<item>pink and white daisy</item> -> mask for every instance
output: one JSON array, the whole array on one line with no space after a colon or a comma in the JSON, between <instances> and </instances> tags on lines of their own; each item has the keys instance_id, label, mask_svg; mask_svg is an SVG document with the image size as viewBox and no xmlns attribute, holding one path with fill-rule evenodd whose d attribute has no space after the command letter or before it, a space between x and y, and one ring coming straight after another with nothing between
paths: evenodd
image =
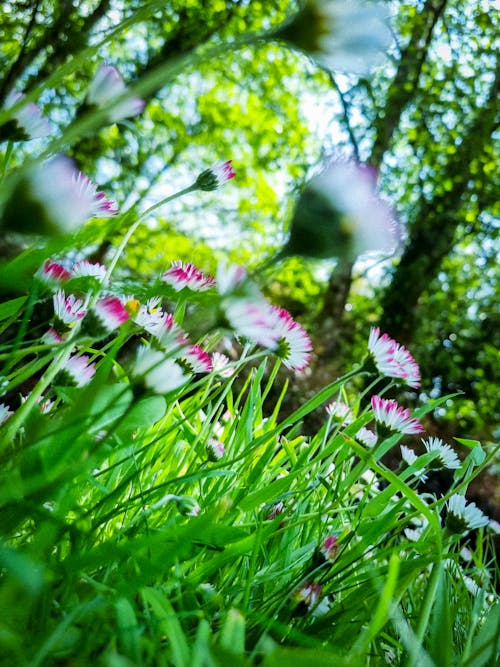
<instances>
[{"instance_id":1,"label":"pink and white daisy","mask_svg":"<svg viewBox=\"0 0 500 667\"><path fill-rule=\"evenodd\" d=\"M220 160L212 165L211 167L203 171L198 177L195 184L198 189L208 191L216 190L217 189L226 182L233 178L236 175L232 169L232 160Z\"/></svg>"},{"instance_id":2,"label":"pink and white daisy","mask_svg":"<svg viewBox=\"0 0 500 667\"><path fill-rule=\"evenodd\" d=\"M0 403L0 425L1 425L6 422L13 413L6 404L2 403Z\"/></svg>"},{"instance_id":3,"label":"pink and white daisy","mask_svg":"<svg viewBox=\"0 0 500 667\"><path fill-rule=\"evenodd\" d=\"M169 353L180 352L189 342L188 336L179 325L176 324L173 314L164 312L161 321L161 325L153 335L163 349Z\"/></svg>"},{"instance_id":4,"label":"pink and white daisy","mask_svg":"<svg viewBox=\"0 0 500 667\"><path fill-rule=\"evenodd\" d=\"M5 134L14 141L21 140L28 140L48 136L51 130L48 120L42 114L38 106L33 103L28 103L23 106L13 113L13 120L7 122L4 126L0 127L0 137ZM11 91L5 101L4 108L9 109L24 99L25 95L19 92ZM12 123L15 127L9 127Z\"/></svg>"},{"instance_id":5,"label":"pink and white daisy","mask_svg":"<svg viewBox=\"0 0 500 667\"><path fill-rule=\"evenodd\" d=\"M224 353L215 352L211 354L212 369L215 373L221 377L226 378L232 377L235 373L235 369L228 365L230 363L230 359Z\"/></svg>"},{"instance_id":6,"label":"pink and white daisy","mask_svg":"<svg viewBox=\"0 0 500 667\"><path fill-rule=\"evenodd\" d=\"M58 333L55 329L51 327L43 334L40 340L43 343L50 345L58 344L64 342L64 337Z\"/></svg>"},{"instance_id":7,"label":"pink and white daisy","mask_svg":"<svg viewBox=\"0 0 500 667\"><path fill-rule=\"evenodd\" d=\"M412 417L409 410L399 405L396 401L384 399L375 395L371 397L371 405L374 412L375 420L380 424L392 431L396 431L403 434L416 434L421 433L424 429L418 419Z\"/></svg>"},{"instance_id":8,"label":"pink and white daisy","mask_svg":"<svg viewBox=\"0 0 500 667\"><path fill-rule=\"evenodd\" d=\"M455 494L449 498L446 505L447 509L446 525L453 533L462 533L488 525L489 521L488 517L473 503L467 503L465 497L459 494Z\"/></svg>"},{"instance_id":9,"label":"pink and white daisy","mask_svg":"<svg viewBox=\"0 0 500 667\"><path fill-rule=\"evenodd\" d=\"M225 452L225 448L223 443L218 440L214 438L210 438L206 444L206 450L208 459L213 462L217 462L224 456Z\"/></svg>"},{"instance_id":10,"label":"pink and white daisy","mask_svg":"<svg viewBox=\"0 0 500 667\"><path fill-rule=\"evenodd\" d=\"M93 312L97 317L100 323L107 333L109 333L120 327L125 322L129 319L130 316L119 298L112 296L108 296L102 298L97 301L93 308Z\"/></svg>"},{"instance_id":11,"label":"pink and white daisy","mask_svg":"<svg viewBox=\"0 0 500 667\"><path fill-rule=\"evenodd\" d=\"M328 404L325 408L327 414L337 421L341 422L342 425L345 426L349 424L353 421L354 417L352 412L349 406L345 402L338 400L340 401L334 401Z\"/></svg>"},{"instance_id":12,"label":"pink and white daisy","mask_svg":"<svg viewBox=\"0 0 500 667\"><path fill-rule=\"evenodd\" d=\"M384 62L387 51L393 39L387 23L387 11L383 3L366 3L359 0L351 0L347 2L338 2L338 0L309 0L302 4L302 9L277 35L309 54L323 66L330 69L360 74L368 72L371 68Z\"/></svg>"},{"instance_id":13,"label":"pink and white daisy","mask_svg":"<svg viewBox=\"0 0 500 667\"><path fill-rule=\"evenodd\" d=\"M131 372L131 375L141 381L145 387L158 394L164 394L180 387L188 380L188 377L183 371L179 364L173 359L167 356L164 352L145 346L141 346L138 350L135 362Z\"/></svg>"},{"instance_id":14,"label":"pink and white daisy","mask_svg":"<svg viewBox=\"0 0 500 667\"><path fill-rule=\"evenodd\" d=\"M276 316L269 303L263 300L251 299L228 299L224 301L225 315L231 327L237 335L270 349L276 349L282 334L276 329Z\"/></svg>"},{"instance_id":15,"label":"pink and white daisy","mask_svg":"<svg viewBox=\"0 0 500 667\"><path fill-rule=\"evenodd\" d=\"M302 371L309 363L311 357L312 345L310 338L302 326L293 319L288 311L282 308L272 305L271 310L274 316L274 326L279 338L279 344L277 348L274 348L274 352L282 358L283 362L289 369L297 371Z\"/></svg>"},{"instance_id":16,"label":"pink and white daisy","mask_svg":"<svg viewBox=\"0 0 500 667\"><path fill-rule=\"evenodd\" d=\"M101 283L104 279L106 274L106 267L98 263L93 263L88 260L83 260L76 262L72 268L71 273L72 277L76 278L85 277L92 277L97 278Z\"/></svg>"},{"instance_id":17,"label":"pink and white daisy","mask_svg":"<svg viewBox=\"0 0 500 667\"><path fill-rule=\"evenodd\" d=\"M73 355L67 359L60 374L73 385L77 387L82 387L89 383L95 373L95 365L89 362L89 357L85 355Z\"/></svg>"},{"instance_id":18,"label":"pink and white daisy","mask_svg":"<svg viewBox=\"0 0 500 667\"><path fill-rule=\"evenodd\" d=\"M283 501L279 501L272 506L269 512L266 517L266 520L272 520L284 512L285 508L285 505Z\"/></svg>"},{"instance_id":19,"label":"pink and white daisy","mask_svg":"<svg viewBox=\"0 0 500 667\"><path fill-rule=\"evenodd\" d=\"M118 213L118 208L115 202L111 199L107 199L105 193L97 190L98 186L91 181L84 173L75 171L73 175L73 182L79 197L87 200L89 217L104 218L110 217Z\"/></svg>"},{"instance_id":20,"label":"pink and white daisy","mask_svg":"<svg viewBox=\"0 0 500 667\"><path fill-rule=\"evenodd\" d=\"M313 616L318 617L324 615L329 611L331 604L328 596L323 596L323 588L320 583L310 582L304 582L294 593L294 597L296 601L305 605L308 611L310 611Z\"/></svg>"},{"instance_id":21,"label":"pink and white daisy","mask_svg":"<svg viewBox=\"0 0 500 667\"><path fill-rule=\"evenodd\" d=\"M369 448L373 448L376 444L378 439L376 434L372 430L365 427L361 427L355 435L355 439L357 440Z\"/></svg>"},{"instance_id":22,"label":"pink and white daisy","mask_svg":"<svg viewBox=\"0 0 500 667\"><path fill-rule=\"evenodd\" d=\"M244 267L233 263L228 265L222 262L218 264L216 274L216 282L217 290L220 295L225 295L233 291L244 282L247 276L247 273Z\"/></svg>"},{"instance_id":23,"label":"pink and white daisy","mask_svg":"<svg viewBox=\"0 0 500 667\"><path fill-rule=\"evenodd\" d=\"M48 232L55 233L70 233L77 229L92 217L108 217L118 212L115 202L106 198L105 193L97 190L97 186L86 176L76 169L71 159L65 156L59 155L48 162L35 168L28 177L28 188L32 199L41 207L40 224L45 225Z\"/></svg>"},{"instance_id":24,"label":"pink and white daisy","mask_svg":"<svg viewBox=\"0 0 500 667\"><path fill-rule=\"evenodd\" d=\"M339 550L339 546L338 541L336 536L328 535L323 541L319 549L320 552L323 556L326 561L333 561L336 557Z\"/></svg>"},{"instance_id":25,"label":"pink and white daisy","mask_svg":"<svg viewBox=\"0 0 500 667\"><path fill-rule=\"evenodd\" d=\"M174 261L171 266L162 276L162 280L173 287L175 291L180 291L186 287L194 291L204 291L210 289L215 286L215 281L213 277L204 273L191 263L184 263L181 261Z\"/></svg>"},{"instance_id":26,"label":"pink and white daisy","mask_svg":"<svg viewBox=\"0 0 500 667\"><path fill-rule=\"evenodd\" d=\"M148 299L145 304L141 304L133 318L136 324L152 335L157 337L164 331L166 315L161 307L161 297L153 297Z\"/></svg>"},{"instance_id":27,"label":"pink and white daisy","mask_svg":"<svg viewBox=\"0 0 500 667\"><path fill-rule=\"evenodd\" d=\"M61 284L67 281L71 276L70 272L62 265L50 259L45 261L41 268L37 271L36 276L43 282L48 285L53 286Z\"/></svg>"},{"instance_id":28,"label":"pink and white daisy","mask_svg":"<svg viewBox=\"0 0 500 667\"><path fill-rule=\"evenodd\" d=\"M47 414L51 412L56 402L48 398L40 397L37 401L39 408L41 414Z\"/></svg>"},{"instance_id":29,"label":"pink and white daisy","mask_svg":"<svg viewBox=\"0 0 500 667\"><path fill-rule=\"evenodd\" d=\"M290 226L290 237L282 251L284 255L293 255L320 258L338 257L348 261L354 261L359 256L373 252L388 254L393 254L400 243L400 235L391 208L377 193L374 173L371 168L345 161L334 161L323 172L315 176L308 182L296 203Z\"/></svg>"},{"instance_id":30,"label":"pink and white daisy","mask_svg":"<svg viewBox=\"0 0 500 667\"><path fill-rule=\"evenodd\" d=\"M140 114L143 110L146 102L137 96L131 96L116 104L116 99L120 97L127 91L127 87L116 68L102 62L89 86L85 101L87 105L92 105L100 109L106 109L108 112L108 120L111 122L117 122L125 118Z\"/></svg>"},{"instance_id":31,"label":"pink and white daisy","mask_svg":"<svg viewBox=\"0 0 500 667\"><path fill-rule=\"evenodd\" d=\"M207 352L198 345L190 345L183 353L182 359L186 362L189 369L195 373L209 373L212 369L212 362L210 357Z\"/></svg>"},{"instance_id":32,"label":"pink and white daisy","mask_svg":"<svg viewBox=\"0 0 500 667\"><path fill-rule=\"evenodd\" d=\"M59 290L53 295L54 312L57 320L67 326L72 327L78 322L84 318L87 312L84 306L84 300L76 298L72 293L67 298L63 290Z\"/></svg>"},{"instance_id":33,"label":"pink and white daisy","mask_svg":"<svg viewBox=\"0 0 500 667\"><path fill-rule=\"evenodd\" d=\"M409 386L416 388L420 387L420 373L418 365L408 350L403 346L399 344L391 338L385 333L381 335L379 327L371 327L368 343L368 349L373 358L378 371L385 376L399 379Z\"/></svg>"},{"instance_id":34,"label":"pink and white daisy","mask_svg":"<svg viewBox=\"0 0 500 667\"><path fill-rule=\"evenodd\" d=\"M431 462L430 467L435 468L459 469L461 463L457 455L453 449L439 438L430 436L428 440L422 439L422 443L427 451L436 453L435 459Z\"/></svg>"}]
</instances>

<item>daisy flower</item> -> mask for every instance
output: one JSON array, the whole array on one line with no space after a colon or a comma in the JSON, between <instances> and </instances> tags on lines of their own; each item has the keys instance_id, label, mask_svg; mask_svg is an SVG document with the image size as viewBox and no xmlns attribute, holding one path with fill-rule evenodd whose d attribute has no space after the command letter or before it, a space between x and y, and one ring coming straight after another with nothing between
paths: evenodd
<instances>
[{"instance_id":1,"label":"daisy flower","mask_svg":"<svg viewBox=\"0 0 500 667\"><path fill-rule=\"evenodd\" d=\"M297 603L305 606L307 611L309 611L315 617L324 615L329 611L331 602L327 596L323 596L323 588L320 584L313 582L304 582L295 592L293 596Z\"/></svg>"},{"instance_id":2,"label":"daisy flower","mask_svg":"<svg viewBox=\"0 0 500 667\"><path fill-rule=\"evenodd\" d=\"M375 252L389 255L394 253L400 242L399 230L390 207L377 193L374 171L370 168L348 162L337 161L331 163L323 172L310 179L296 203L290 226L290 236L282 251L283 256L292 255L319 258L338 257L347 261L353 261L358 257L367 253Z\"/></svg>"},{"instance_id":3,"label":"daisy flower","mask_svg":"<svg viewBox=\"0 0 500 667\"><path fill-rule=\"evenodd\" d=\"M182 361L185 361L190 371L196 373L209 373L212 369L212 362L210 357L207 352L198 345L190 345L183 353Z\"/></svg>"},{"instance_id":4,"label":"daisy flower","mask_svg":"<svg viewBox=\"0 0 500 667\"><path fill-rule=\"evenodd\" d=\"M428 520L423 516L421 516L412 518L411 527L404 529L404 533L408 540L415 542L419 540L424 532L428 526Z\"/></svg>"},{"instance_id":5,"label":"daisy flower","mask_svg":"<svg viewBox=\"0 0 500 667\"><path fill-rule=\"evenodd\" d=\"M338 541L336 536L330 535L325 538L322 543L319 549L320 553L321 553L326 561L333 561L336 557L339 550L339 546Z\"/></svg>"},{"instance_id":6,"label":"daisy flower","mask_svg":"<svg viewBox=\"0 0 500 667\"><path fill-rule=\"evenodd\" d=\"M342 401L333 401L326 406L325 410L329 416L333 418L337 421L341 422L342 426L345 426L353 422L354 417L350 408L347 404Z\"/></svg>"},{"instance_id":7,"label":"daisy flower","mask_svg":"<svg viewBox=\"0 0 500 667\"><path fill-rule=\"evenodd\" d=\"M161 306L161 297L153 297L148 299L145 304L140 304L134 315L134 322L146 331L154 336L158 336L163 329L164 324L165 314Z\"/></svg>"},{"instance_id":8,"label":"daisy flower","mask_svg":"<svg viewBox=\"0 0 500 667\"><path fill-rule=\"evenodd\" d=\"M418 365L406 348L400 345L385 333L381 335L379 327L372 327L370 331L368 342L368 349L380 374L385 376L399 379L404 381L408 385L414 388L420 387L420 373Z\"/></svg>"},{"instance_id":9,"label":"daisy flower","mask_svg":"<svg viewBox=\"0 0 500 667\"><path fill-rule=\"evenodd\" d=\"M26 177L20 180L6 206L4 213L4 224L17 231L34 233L59 234L73 233L89 219L95 217L105 218L117 213L118 209L114 201L107 199L104 192L98 191L97 186L86 176L76 169L72 160L66 156L58 155L49 161L37 166L28 173Z\"/></svg>"},{"instance_id":10,"label":"daisy flower","mask_svg":"<svg viewBox=\"0 0 500 667\"><path fill-rule=\"evenodd\" d=\"M210 438L206 444L206 451L209 461L216 462L220 460L224 456L225 452L225 448L223 443L218 440L214 438Z\"/></svg>"},{"instance_id":11,"label":"daisy flower","mask_svg":"<svg viewBox=\"0 0 500 667\"><path fill-rule=\"evenodd\" d=\"M62 377L71 384L77 387L82 387L89 383L95 373L95 366L93 363L89 363L89 357L85 355L73 355L68 358L59 374Z\"/></svg>"},{"instance_id":12,"label":"daisy flower","mask_svg":"<svg viewBox=\"0 0 500 667\"><path fill-rule=\"evenodd\" d=\"M282 358L284 365L291 370L300 371L304 369L309 363L311 356L312 344L308 335L301 325L295 321L287 310L276 306L271 306L271 311L274 316L274 327L279 337L279 342L278 346L274 351L278 356Z\"/></svg>"},{"instance_id":13,"label":"daisy flower","mask_svg":"<svg viewBox=\"0 0 500 667\"><path fill-rule=\"evenodd\" d=\"M285 505L283 501L279 501L272 506L266 517L266 520L272 520L284 512L285 508Z\"/></svg>"},{"instance_id":14,"label":"daisy flower","mask_svg":"<svg viewBox=\"0 0 500 667\"><path fill-rule=\"evenodd\" d=\"M184 373L179 364L173 359L166 356L164 352L145 346L140 346L137 353L136 359L131 372L132 376L142 381L145 387L158 394L164 394L180 387L187 381L188 377Z\"/></svg>"},{"instance_id":15,"label":"daisy flower","mask_svg":"<svg viewBox=\"0 0 500 667\"><path fill-rule=\"evenodd\" d=\"M410 468L419 458L412 449L411 449L403 445L400 448L401 453L401 457L405 464ZM424 482L428 479L424 469L420 469L413 471L416 478Z\"/></svg>"},{"instance_id":16,"label":"daisy flower","mask_svg":"<svg viewBox=\"0 0 500 667\"><path fill-rule=\"evenodd\" d=\"M387 50L392 40L391 33L386 22L386 9L382 3L373 3L367 4L358 0L343 2L336 0L307 0L293 19L275 33L277 37L284 39L311 56L323 66L330 69L361 74L384 62Z\"/></svg>"},{"instance_id":17,"label":"daisy flower","mask_svg":"<svg viewBox=\"0 0 500 667\"><path fill-rule=\"evenodd\" d=\"M87 311L84 307L84 303L83 299L78 299L71 293L67 298L63 290L58 290L53 297L54 312L57 321L69 327L73 327L80 320L85 317Z\"/></svg>"},{"instance_id":18,"label":"daisy flower","mask_svg":"<svg viewBox=\"0 0 500 667\"><path fill-rule=\"evenodd\" d=\"M188 344L188 336L176 323L173 315L169 313L163 313L161 320L160 326L154 331L153 335L163 349L168 352L172 352L179 351Z\"/></svg>"},{"instance_id":19,"label":"daisy flower","mask_svg":"<svg viewBox=\"0 0 500 667\"><path fill-rule=\"evenodd\" d=\"M384 399L375 395L371 397L371 405L374 412L375 419L377 422L391 431L395 431L404 434L416 434L420 433L424 430L422 425L416 418L412 418L409 410L402 407L396 401Z\"/></svg>"},{"instance_id":20,"label":"daisy flower","mask_svg":"<svg viewBox=\"0 0 500 667\"><path fill-rule=\"evenodd\" d=\"M449 498L446 504L447 509L446 526L449 530L455 533L464 533L470 530L486 526L489 522L488 517L473 503L467 503L465 497L459 494L455 494Z\"/></svg>"},{"instance_id":21,"label":"daisy flower","mask_svg":"<svg viewBox=\"0 0 500 667\"><path fill-rule=\"evenodd\" d=\"M70 272L62 265L48 258L39 269L36 274L37 279L38 278L47 285L52 286L58 285L68 280L71 276Z\"/></svg>"},{"instance_id":22,"label":"daisy flower","mask_svg":"<svg viewBox=\"0 0 500 667\"><path fill-rule=\"evenodd\" d=\"M217 352L213 352L211 356L212 369L215 373L221 377L226 378L232 377L235 373L235 369L228 365L230 363L230 359L225 354Z\"/></svg>"},{"instance_id":23,"label":"daisy flower","mask_svg":"<svg viewBox=\"0 0 500 667\"><path fill-rule=\"evenodd\" d=\"M55 329L51 327L43 334L41 338L41 342L50 345L58 344L64 341L64 337L58 333Z\"/></svg>"},{"instance_id":24,"label":"daisy flower","mask_svg":"<svg viewBox=\"0 0 500 667\"><path fill-rule=\"evenodd\" d=\"M204 273L191 263L184 263L181 261L174 261L169 269L162 275L162 280L173 287L175 291L180 291L186 287L194 291L205 291L215 286L215 281L213 277Z\"/></svg>"},{"instance_id":25,"label":"daisy flower","mask_svg":"<svg viewBox=\"0 0 500 667\"><path fill-rule=\"evenodd\" d=\"M247 273L244 267L233 263L228 265L222 262L218 264L216 274L216 284L217 290L220 295L225 295L233 291L244 282L247 276Z\"/></svg>"},{"instance_id":26,"label":"daisy flower","mask_svg":"<svg viewBox=\"0 0 500 667\"><path fill-rule=\"evenodd\" d=\"M112 216L118 213L118 208L115 202L111 199L107 199L105 193L97 190L98 186L91 181L91 179L81 172L75 171L71 177L75 187L74 189L79 198L86 200L88 207L88 217L104 218Z\"/></svg>"},{"instance_id":27,"label":"daisy flower","mask_svg":"<svg viewBox=\"0 0 500 667\"><path fill-rule=\"evenodd\" d=\"M13 113L12 120L7 122L0 127L0 139L5 138L14 141L24 141L36 138L44 137L50 134L50 126L48 121L42 114L38 106L33 103L28 103L23 106ZM4 108L9 109L17 104L26 97L21 92L11 91L5 101Z\"/></svg>"},{"instance_id":28,"label":"daisy flower","mask_svg":"<svg viewBox=\"0 0 500 667\"><path fill-rule=\"evenodd\" d=\"M269 303L263 300L251 299L235 299L225 299L224 304L225 315L231 327L237 335L270 349L276 349L278 342L283 335L276 329L276 315Z\"/></svg>"},{"instance_id":29,"label":"daisy flower","mask_svg":"<svg viewBox=\"0 0 500 667\"><path fill-rule=\"evenodd\" d=\"M355 435L355 439L362 443L364 445L369 448L373 448L376 444L378 439L376 434L371 430L365 427L361 427Z\"/></svg>"},{"instance_id":30,"label":"daisy flower","mask_svg":"<svg viewBox=\"0 0 500 667\"><path fill-rule=\"evenodd\" d=\"M232 169L232 160L220 160L207 169L200 173L195 183L196 187L201 190L210 191L217 189L226 182L235 177L235 173Z\"/></svg>"},{"instance_id":31,"label":"daisy flower","mask_svg":"<svg viewBox=\"0 0 500 667\"><path fill-rule=\"evenodd\" d=\"M93 308L93 313L99 321L99 323L106 333L109 333L120 327L124 322L128 320L130 316L119 298L112 296L108 296L98 300Z\"/></svg>"},{"instance_id":32,"label":"daisy flower","mask_svg":"<svg viewBox=\"0 0 500 667\"><path fill-rule=\"evenodd\" d=\"M71 275L75 278L86 277L92 277L97 278L101 283L104 279L106 274L106 267L98 263L93 263L88 260L82 260L75 263L71 271Z\"/></svg>"},{"instance_id":33,"label":"daisy flower","mask_svg":"<svg viewBox=\"0 0 500 667\"><path fill-rule=\"evenodd\" d=\"M145 104L144 100L136 96L131 96L116 104L115 100L120 97L127 91L127 87L116 68L106 63L101 63L94 77L89 86L85 100L85 103L89 106L94 106L100 109L106 109L108 112L108 120L111 122L117 122L125 118L138 115L143 111Z\"/></svg>"},{"instance_id":34,"label":"daisy flower","mask_svg":"<svg viewBox=\"0 0 500 667\"><path fill-rule=\"evenodd\" d=\"M422 443L427 451L428 452L436 452L436 458L430 463L431 467L439 468L456 469L460 467L461 463L457 455L451 447L443 442L440 438L430 437L427 441L422 438Z\"/></svg>"}]
</instances>

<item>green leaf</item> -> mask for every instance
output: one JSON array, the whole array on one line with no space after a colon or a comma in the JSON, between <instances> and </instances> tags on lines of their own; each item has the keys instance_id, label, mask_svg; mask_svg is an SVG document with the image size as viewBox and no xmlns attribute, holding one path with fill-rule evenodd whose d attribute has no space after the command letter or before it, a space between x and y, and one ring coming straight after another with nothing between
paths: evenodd
<instances>
[{"instance_id":1,"label":"green leaf","mask_svg":"<svg viewBox=\"0 0 500 667\"><path fill-rule=\"evenodd\" d=\"M469 651L460 664L460 667L482 667L490 661L489 665L498 664L498 660L500 651L500 605L498 602L487 611L484 622Z\"/></svg>"},{"instance_id":2,"label":"green leaf","mask_svg":"<svg viewBox=\"0 0 500 667\"><path fill-rule=\"evenodd\" d=\"M24 297L19 297L0 304L0 321L1 321L17 314L27 300L27 296L22 296Z\"/></svg>"},{"instance_id":3,"label":"green leaf","mask_svg":"<svg viewBox=\"0 0 500 667\"><path fill-rule=\"evenodd\" d=\"M362 664L367 664L364 660L360 662L360 656L347 656L344 650L332 651L333 650L324 651L316 649L292 648L276 648L265 658L261 667L304 667L361 667Z\"/></svg>"},{"instance_id":4,"label":"green leaf","mask_svg":"<svg viewBox=\"0 0 500 667\"><path fill-rule=\"evenodd\" d=\"M288 490L296 474L292 473L284 477L272 482L263 488L247 495L239 502L240 508L244 511L248 511L271 500L275 499Z\"/></svg>"},{"instance_id":5,"label":"green leaf","mask_svg":"<svg viewBox=\"0 0 500 667\"><path fill-rule=\"evenodd\" d=\"M245 649L245 620L242 614L237 609L231 608L227 613L222 625L220 636L220 643L223 648L230 652L240 656L244 655Z\"/></svg>"},{"instance_id":6,"label":"green leaf","mask_svg":"<svg viewBox=\"0 0 500 667\"><path fill-rule=\"evenodd\" d=\"M190 652L188 640L183 630L180 622L175 611L170 603L166 594L150 587L146 587L141 590L141 595L145 603L150 606L153 612L157 617L161 631L167 635L172 653L172 663L177 667L190 667Z\"/></svg>"},{"instance_id":7,"label":"green leaf","mask_svg":"<svg viewBox=\"0 0 500 667\"><path fill-rule=\"evenodd\" d=\"M470 439L454 437L454 441L455 440L460 444L465 446L471 449L473 449L481 444L480 441Z\"/></svg>"},{"instance_id":8,"label":"green leaf","mask_svg":"<svg viewBox=\"0 0 500 667\"><path fill-rule=\"evenodd\" d=\"M115 434L121 438L125 438L138 429L150 427L160 420L164 416L166 409L166 402L164 396L151 396L140 400L131 407L121 421L115 430Z\"/></svg>"},{"instance_id":9,"label":"green leaf","mask_svg":"<svg viewBox=\"0 0 500 667\"><path fill-rule=\"evenodd\" d=\"M135 664L139 665L141 661L140 630L133 606L128 599L121 597L115 603L115 610L118 629L118 634L119 642L125 654L133 660Z\"/></svg>"},{"instance_id":10,"label":"green leaf","mask_svg":"<svg viewBox=\"0 0 500 667\"><path fill-rule=\"evenodd\" d=\"M16 580L28 591L32 594L36 594L41 588L43 584L45 567L42 563L36 562L26 555L19 551L4 545L0 545L0 566L12 577Z\"/></svg>"},{"instance_id":11,"label":"green leaf","mask_svg":"<svg viewBox=\"0 0 500 667\"><path fill-rule=\"evenodd\" d=\"M429 631L429 641L428 652L433 659L436 665L440 667L451 667L453 663L453 650L452 613L450 607L450 592L447 583L445 570L441 570Z\"/></svg>"}]
</instances>

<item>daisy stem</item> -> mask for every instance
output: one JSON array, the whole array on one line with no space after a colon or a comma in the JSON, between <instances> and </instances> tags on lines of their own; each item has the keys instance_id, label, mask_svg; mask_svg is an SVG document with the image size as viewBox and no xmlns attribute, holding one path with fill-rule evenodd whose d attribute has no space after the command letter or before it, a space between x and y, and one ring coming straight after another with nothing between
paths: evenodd
<instances>
[{"instance_id":1,"label":"daisy stem","mask_svg":"<svg viewBox=\"0 0 500 667\"><path fill-rule=\"evenodd\" d=\"M173 194L168 196L146 209L139 217L129 228L119 245L108 267L105 275L103 279L103 285L107 284L112 273L118 261L130 239L144 219L155 210L173 200L185 195L198 189L195 183Z\"/></svg>"}]
</instances>

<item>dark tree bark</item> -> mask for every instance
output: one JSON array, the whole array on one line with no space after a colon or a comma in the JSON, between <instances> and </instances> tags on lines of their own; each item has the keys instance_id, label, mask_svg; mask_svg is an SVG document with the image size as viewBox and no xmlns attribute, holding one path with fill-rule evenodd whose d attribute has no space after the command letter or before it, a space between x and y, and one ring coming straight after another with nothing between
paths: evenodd
<instances>
[{"instance_id":1,"label":"dark tree bark","mask_svg":"<svg viewBox=\"0 0 500 667\"><path fill-rule=\"evenodd\" d=\"M497 69L496 77L491 86L486 104L477 109L475 117L464 136L459 148L447 165L446 178L453 183L451 190L439 194L429 201L421 199L416 218L410 225L410 234L406 249L383 296L381 323L385 331L398 340L405 343L410 342L416 329L419 299L425 293L433 279L437 276L443 260L454 248L456 228L460 220L460 208L471 178L469 167L475 158L481 155L486 144L490 139L493 129L498 125L498 99L500 92L500 70Z\"/></svg>"},{"instance_id":2,"label":"dark tree bark","mask_svg":"<svg viewBox=\"0 0 500 667\"><path fill-rule=\"evenodd\" d=\"M431 42L434 30L446 6L447 0L427 0L415 20L412 33L408 44L402 52L396 74L387 94L387 100L383 110L378 115L375 122L375 139L368 163L378 169L385 153L389 147L393 136L399 124L402 113L415 96L415 92L418 88L421 71L427 57L428 49ZM354 264L344 264L332 271L324 298L324 303L318 321L323 323L326 318L333 323L328 329L329 342L327 350L339 350L340 339L345 333L342 323L349 292L352 282L352 272ZM349 122L349 109L344 97L332 76L332 85L340 95L344 113L344 122L348 131L356 158L359 159L359 151L354 134Z\"/></svg>"}]
</instances>

